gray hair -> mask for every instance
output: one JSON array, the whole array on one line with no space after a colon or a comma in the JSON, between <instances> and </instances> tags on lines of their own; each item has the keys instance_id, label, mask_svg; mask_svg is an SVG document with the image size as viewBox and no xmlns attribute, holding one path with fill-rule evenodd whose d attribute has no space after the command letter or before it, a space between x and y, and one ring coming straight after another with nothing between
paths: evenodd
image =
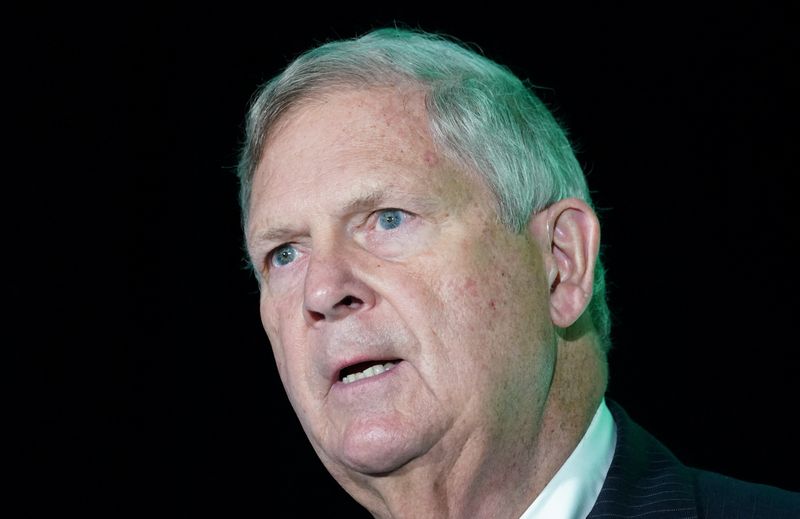
<instances>
[{"instance_id":1,"label":"gray hair","mask_svg":"<svg viewBox=\"0 0 800 519\"><path fill-rule=\"evenodd\" d=\"M414 86L425 91L428 117L433 140L446 157L483 178L496 197L499 218L513 232L524 232L532 215L565 198L576 197L592 205L585 177L564 131L529 85L504 67L452 39L440 35L402 29L386 28L375 30L358 38L330 42L309 50L294 60L285 70L258 89L247 114L244 144L241 149L237 173L240 181L240 199L243 227L247 224L253 176L270 132L287 111L312 98L340 88L364 88L394 86ZM604 350L610 347L610 314L606 299L604 267L598 257L589 311Z\"/></svg>"}]
</instances>

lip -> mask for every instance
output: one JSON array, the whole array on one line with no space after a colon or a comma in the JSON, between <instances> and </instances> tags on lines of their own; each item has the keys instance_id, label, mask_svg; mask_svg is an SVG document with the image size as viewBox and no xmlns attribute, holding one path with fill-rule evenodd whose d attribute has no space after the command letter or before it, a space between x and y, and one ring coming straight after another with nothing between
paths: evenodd
<instances>
[{"instance_id":1,"label":"lip","mask_svg":"<svg viewBox=\"0 0 800 519\"><path fill-rule=\"evenodd\" d=\"M380 379L397 368L405 360L395 357L372 356L364 355L365 356L354 357L336 365L331 375L331 386L356 386L376 379ZM341 381L340 374L342 370L350 366L364 362L382 363L392 362L396 364L391 369L377 375L362 379L346 384Z\"/></svg>"}]
</instances>

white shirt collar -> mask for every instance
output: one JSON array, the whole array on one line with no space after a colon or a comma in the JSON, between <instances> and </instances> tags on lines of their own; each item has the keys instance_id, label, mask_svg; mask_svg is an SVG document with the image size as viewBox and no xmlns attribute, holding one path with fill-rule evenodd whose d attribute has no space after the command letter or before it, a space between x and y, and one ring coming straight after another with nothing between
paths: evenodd
<instances>
[{"instance_id":1,"label":"white shirt collar","mask_svg":"<svg viewBox=\"0 0 800 519\"><path fill-rule=\"evenodd\" d=\"M585 519L594 505L604 482L613 457L616 445L616 425L603 398L584 436L562 466L530 506L519 519Z\"/></svg>"}]
</instances>

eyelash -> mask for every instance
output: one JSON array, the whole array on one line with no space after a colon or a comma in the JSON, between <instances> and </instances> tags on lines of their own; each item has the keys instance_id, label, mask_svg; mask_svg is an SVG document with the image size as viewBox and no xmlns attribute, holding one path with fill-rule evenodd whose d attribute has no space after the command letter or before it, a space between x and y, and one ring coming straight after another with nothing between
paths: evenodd
<instances>
[{"instance_id":1,"label":"eyelash","mask_svg":"<svg viewBox=\"0 0 800 519\"><path fill-rule=\"evenodd\" d=\"M401 209L397 208L384 208L373 212L369 217L375 216L375 227L381 222L381 217L389 213L399 213L399 217L397 225L388 229L381 229L387 231L391 231L398 228L405 223L408 218L412 216L410 213Z\"/></svg>"},{"instance_id":2,"label":"eyelash","mask_svg":"<svg viewBox=\"0 0 800 519\"><path fill-rule=\"evenodd\" d=\"M277 246L266 254L264 263L267 270L276 267L282 267L294 262L298 253L297 250L291 242L287 242ZM379 225L381 216L390 213L399 213L399 221L396 226L382 230L388 232L393 231L406 223L406 219L413 218L414 215L402 209L396 208L383 208L374 211L368 216L367 221L374 219L374 224L370 224L370 229ZM292 260L282 265L277 265L274 263L279 251L290 246L292 251Z\"/></svg>"},{"instance_id":3,"label":"eyelash","mask_svg":"<svg viewBox=\"0 0 800 519\"><path fill-rule=\"evenodd\" d=\"M291 244L287 243L279 246L272 250L269 254L267 258L268 262L268 266L284 266L288 264L293 262L296 258L297 254L297 250ZM282 265L275 265L275 261L279 254L283 249L291 250L290 258L292 258L288 262ZM292 247L291 249L287 248Z\"/></svg>"}]
</instances>

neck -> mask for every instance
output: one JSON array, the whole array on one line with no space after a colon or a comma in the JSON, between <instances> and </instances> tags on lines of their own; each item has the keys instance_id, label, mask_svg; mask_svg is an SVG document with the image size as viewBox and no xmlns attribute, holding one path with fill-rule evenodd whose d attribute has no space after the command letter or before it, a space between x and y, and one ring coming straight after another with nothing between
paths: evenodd
<instances>
[{"instance_id":1,"label":"neck","mask_svg":"<svg viewBox=\"0 0 800 519\"><path fill-rule=\"evenodd\" d=\"M591 334L574 339L562 334L558 341L558 349L553 379L541 415L529 418L524 427L533 433L526 438L497 442L491 431L481 431L464 442L450 442L446 439L433 451L391 474L379 477L367 477L354 495L377 517L386 518L518 518L540 493L572 452L585 433L604 394L607 377L605 359ZM459 454L454 458L447 455L454 452Z\"/></svg>"}]
</instances>

